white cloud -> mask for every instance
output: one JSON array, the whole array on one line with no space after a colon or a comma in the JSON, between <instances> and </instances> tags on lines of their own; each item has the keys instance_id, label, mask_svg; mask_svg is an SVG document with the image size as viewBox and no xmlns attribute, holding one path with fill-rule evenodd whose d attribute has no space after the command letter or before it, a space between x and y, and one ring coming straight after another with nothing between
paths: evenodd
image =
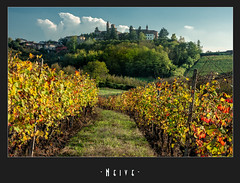
<instances>
[{"instance_id":1,"label":"white cloud","mask_svg":"<svg viewBox=\"0 0 240 183\"><path fill-rule=\"evenodd\" d=\"M101 18L93 18L90 16L87 17L85 16L82 17L83 22L88 23L86 22L90 23L89 22L101 24L105 24L108 23Z\"/></svg>"},{"instance_id":2,"label":"white cloud","mask_svg":"<svg viewBox=\"0 0 240 183\"><path fill-rule=\"evenodd\" d=\"M82 23L82 28L88 32L93 32L96 26L97 27L100 29L98 30L106 30L106 23L108 23L101 18L94 18L90 16L86 17L87 16L83 16L82 19L83 25Z\"/></svg>"},{"instance_id":3,"label":"white cloud","mask_svg":"<svg viewBox=\"0 0 240 183\"><path fill-rule=\"evenodd\" d=\"M43 30L47 30L47 29L51 31L56 31L57 29L57 25L52 22L51 21L47 19L43 20L41 19L37 19L38 26L39 24Z\"/></svg>"},{"instance_id":4,"label":"white cloud","mask_svg":"<svg viewBox=\"0 0 240 183\"><path fill-rule=\"evenodd\" d=\"M66 24L73 25L77 25L81 23L80 18L69 13L65 13L61 12L60 14L59 12L59 16L63 19L62 23L68 25Z\"/></svg>"},{"instance_id":5,"label":"white cloud","mask_svg":"<svg viewBox=\"0 0 240 183\"><path fill-rule=\"evenodd\" d=\"M128 31L129 29L129 27L125 25L118 25L117 28L118 31L123 33L124 32Z\"/></svg>"},{"instance_id":6,"label":"white cloud","mask_svg":"<svg viewBox=\"0 0 240 183\"><path fill-rule=\"evenodd\" d=\"M189 30L193 30L195 28L193 26L185 25L184 28Z\"/></svg>"},{"instance_id":7,"label":"white cloud","mask_svg":"<svg viewBox=\"0 0 240 183\"><path fill-rule=\"evenodd\" d=\"M57 24L55 24L48 19L43 20L41 19L37 19L37 25L41 27L45 34L45 39L47 39L58 40L59 38L71 35L78 35L86 33L90 33L94 31L97 26L101 32L106 30L106 25L107 21L103 20L102 18L98 18L89 16L85 16L81 17L81 18L70 13L67 13L61 12L58 14L62 20ZM130 27L123 25L119 25L115 27L117 27L118 31L123 32L127 31Z\"/></svg>"}]
</instances>

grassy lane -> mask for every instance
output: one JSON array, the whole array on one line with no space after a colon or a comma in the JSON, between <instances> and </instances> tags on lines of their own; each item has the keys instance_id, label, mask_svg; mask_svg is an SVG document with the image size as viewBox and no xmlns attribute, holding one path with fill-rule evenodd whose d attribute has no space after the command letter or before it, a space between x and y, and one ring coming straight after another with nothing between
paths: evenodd
<instances>
[{"instance_id":1,"label":"grassy lane","mask_svg":"<svg viewBox=\"0 0 240 183\"><path fill-rule=\"evenodd\" d=\"M120 94L127 91L125 90L115 89L109 88L103 87L105 88L100 88L99 91L99 96L106 97L114 95L116 95Z\"/></svg>"},{"instance_id":2,"label":"grassy lane","mask_svg":"<svg viewBox=\"0 0 240 183\"><path fill-rule=\"evenodd\" d=\"M73 156L96 157L154 157L156 156L145 138L141 133L136 126L135 122L126 115L112 111L99 109L100 117L88 127L84 127L76 136L72 138L66 147L61 151L60 155L65 156Z\"/></svg>"}]
</instances>

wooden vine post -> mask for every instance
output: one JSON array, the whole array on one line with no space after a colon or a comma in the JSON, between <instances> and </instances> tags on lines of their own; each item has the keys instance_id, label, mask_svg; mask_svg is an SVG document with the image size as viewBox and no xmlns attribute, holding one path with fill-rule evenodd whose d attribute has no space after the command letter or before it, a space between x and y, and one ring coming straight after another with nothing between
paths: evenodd
<instances>
[{"instance_id":1,"label":"wooden vine post","mask_svg":"<svg viewBox=\"0 0 240 183\"><path fill-rule=\"evenodd\" d=\"M197 79L197 69L194 69L194 71L192 79L191 94L192 101L190 102L189 107L189 113L187 122L188 130L187 134L186 135L186 144L185 149L184 156L189 156L189 148L190 138L189 134L190 130L190 124L192 120L192 116L194 104L195 98L196 83Z\"/></svg>"}]
</instances>

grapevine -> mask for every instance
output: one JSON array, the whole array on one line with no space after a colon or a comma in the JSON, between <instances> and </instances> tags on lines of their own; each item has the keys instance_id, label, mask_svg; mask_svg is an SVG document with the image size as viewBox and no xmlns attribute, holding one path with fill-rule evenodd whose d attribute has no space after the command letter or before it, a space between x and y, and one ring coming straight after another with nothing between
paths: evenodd
<instances>
[{"instance_id":1,"label":"grapevine","mask_svg":"<svg viewBox=\"0 0 240 183\"><path fill-rule=\"evenodd\" d=\"M77 117L82 115L83 111L93 108L97 102L97 98L98 90L94 81L90 79L87 75L83 75L76 71L75 75L66 75L62 70L58 73L53 69L49 68L46 64L42 65L38 60L42 57L37 55L36 62L22 61L16 56L9 54L8 61L8 147L10 156L21 154L24 150L29 149L35 150L32 146L36 143L36 146L43 139L47 140L50 138L54 138L56 134L61 134L61 121L71 116L75 116ZM30 53L30 59L34 56Z\"/></svg>"},{"instance_id":2,"label":"grapevine","mask_svg":"<svg viewBox=\"0 0 240 183\"><path fill-rule=\"evenodd\" d=\"M232 136L233 130L233 101L232 96L225 93L218 93L219 83L215 80L210 83L201 85L199 89L196 89L194 106L190 128L187 124L189 109L189 105L192 100L190 87L187 83L189 79L187 77L185 82L184 80L176 79L171 83L160 81L157 83L151 83L144 87L139 87L126 92L121 95L107 98L99 98L99 106L120 111L127 113L134 118L136 122L143 132L155 140L158 147L158 152L166 152L170 157L177 148L180 153L178 156L183 156L186 147L187 133L189 135L191 155L196 156L209 156L213 157L220 156L233 156L233 150Z\"/></svg>"}]
</instances>

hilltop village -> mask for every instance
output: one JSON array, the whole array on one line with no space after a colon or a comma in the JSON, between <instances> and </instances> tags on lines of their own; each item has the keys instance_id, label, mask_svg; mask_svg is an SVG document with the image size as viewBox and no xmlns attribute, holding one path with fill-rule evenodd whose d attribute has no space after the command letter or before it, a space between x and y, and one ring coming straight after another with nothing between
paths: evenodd
<instances>
[{"instance_id":1,"label":"hilltop village","mask_svg":"<svg viewBox=\"0 0 240 183\"><path fill-rule=\"evenodd\" d=\"M127 32L123 33L118 31L115 25L116 24L111 24L111 27L108 21L107 23L106 26L106 31L100 31L97 26L94 31L95 35L95 39L102 39L100 40L108 39L109 37L114 39L121 39L119 40L126 38L126 37L128 34ZM140 33L142 33L146 36L146 40L150 40L157 39L158 37L158 32L154 30L149 30L147 24L146 29L141 29L141 25L137 30L132 28L134 27L132 26L130 26L129 30L129 34L132 34L134 30L139 37Z\"/></svg>"},{"instance_id":2,"label":"hilltop village","mask_svg":"<svg viewBox=\"0 0 240 183\"><path fill-rule=\"evenodd\" d=\"M131 27L130 25L129 32L125 32L123 33L117 30L115 24L110 24L108 21L106 24L106 30L104 31L100 31L98 27L95 28L94 32L93 32L89 34L83 34L79 35L67 36L58 40L59 41L50 41L52 40L46 41L41 41L38 43L31 41L25 40L27 39L18 38L19 44L23 46L28 48L32 48L38 50L43 49L49 52L54 51L58 52L62 51L66 51L68 48L65 46L67 42L69 42L71 39L76 38L78 44L85 42L87 39L91 38L97 40L105 40L114 39L123 40L130 39L134 40L140 37L145 40L151 40L158 39L158 32L155 30L149 30L147 24L145 29L142 29L140 25L138 29L134 29L132 25Z\"/></svg>"}]
</instances>

